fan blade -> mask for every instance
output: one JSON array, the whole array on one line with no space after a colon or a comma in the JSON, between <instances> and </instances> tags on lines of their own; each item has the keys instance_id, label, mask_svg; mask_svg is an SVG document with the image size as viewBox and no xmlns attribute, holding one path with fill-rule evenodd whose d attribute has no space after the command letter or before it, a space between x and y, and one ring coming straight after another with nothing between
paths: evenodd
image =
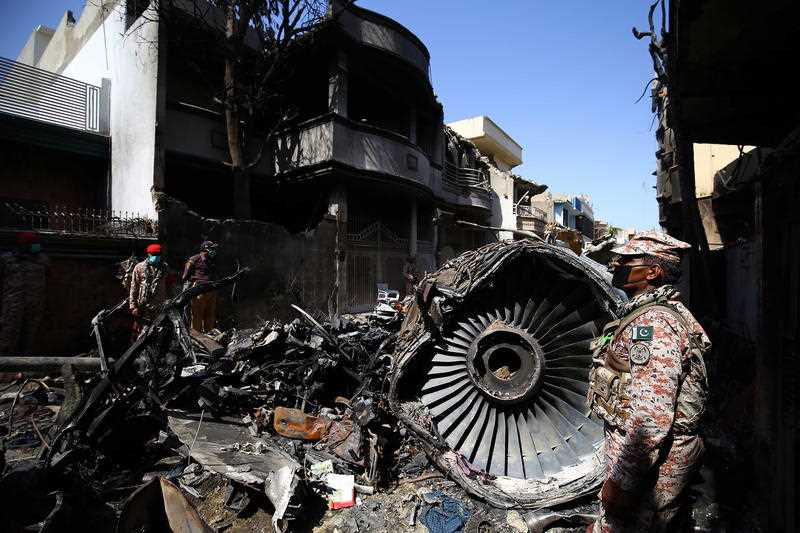
<instances>
[{"instance_id":1,"label":"fan blade","mask_svg":"<svg viewBox=\"0 0 800 533\"><path fill-rule=\"evenodd\" d=\"M506 459L507 471L506 475L517 478L525 478L524 458L521 450L521 446L515 414L512 410L505 411L505 417L507 441L507 452Z\"/></svg>"},{"instance_id":2,"label":"fan blade","mask_svg":"<svg viewBox=\"0 0 800 533\"><path fill-rule=\"evenodd\" d=\"M506 438L506 427L503 412L498 410L496 417L496 426L495 439L492 447L491 456L492 458L489 472L495 475L506 476L506 459L507 455Z\"/></svg>"},{"instance_id":3,"label":"fan blade","mask_svg":"<svg viewBox=\"0 0 800 533\"><path fill-rule=\"evenodd\" d=\"M423 401L428 407L428 409L434 418L438 418L442 415L448 412L465 401L468 395L473 389L468 381L464 381L459 385L451 389L447 389L448 394L435 397L433 395L423 396Z\"/></svg>"},{"instance_id":4,"label":"fan blade","mask_svg":"<svg viewBox=\"0 0 800 533\"><path fill-rule=\"evenodd\" d=\"M479 440L479 445L472 464L484 471L488 471L492 445L494 441L494 436L496 429L496 409L487 402L487 416Z\"/></svg>"},{"instance_id":5,"label":"fan blade","mask_svg":"<svg viewBox=\"0 0 800 533\"><path fill-rule=\"evenodd\" d=\"M455 444L450 437L452 433L469 412L470 407L478 395L478 391L472 390L465 401L456 406L455 408L441 418L437 423L437 427L440 433L447 441L453 447Z\"/></svg>"},{"instance_id":6,"label":"fan blade","mask_svg":"<svg viewBox=\"0 0 800 533\"><path fill-rule=\"evenodd\" d=\"M423 390L421 398L423 402L428 406L434 406L441 402L446 400L457 394L466 388L470 388L471 381L467 379L464 379L457 382L453 383L446 387L436 389L426 392Z\"/></svg>"},{"instance_id":7,"label":"fan blade","mask_svg":"<svg viewBox=\"0 0 800 533\"><path fill-rule=\"evenodd\" d=\"M469 461L473 463L478 452L479 447L488 416L489 403L482 397L479 401L478 411L475 417L475 423L466 437L460 447L464 452Z\"/></svg>"},{"instance_id":8,"label":"fan blade","mask_svg":"<svg viewBox=\"0 0 800 533\"><path fill-rule=\"evenodd\" d=\"M466 357L462 355L450 355L442 353L436 353L432 359L432 363L445 364L449 364L454 365L459 364L464 365L466 362Z\"/></svg>"},{"instance_id":9,"label":"fan blade","mask_svg":"<svg viewBox=\"0 0 800 533\"><path fill-rule=\"evenodd\" d=\"M422 390L423 393L452 385L461 380L461 379L468 380L468 375L466 369L461 369L456 375L436 378L431 379L426 382Z\"/></svg>"},{"instance_id":10,"label":"fan blade","mask_svg":"<svg viewBox=\"0 0 800 533\"><path fill-rule=\"evenodd\" d=\"M518 430L524 465L526 479L542 479L545 477L538 457L536 448L533 442L525 416L522 411L517 411L515 415L515 420Z\"/></svg>"}]
</instances>

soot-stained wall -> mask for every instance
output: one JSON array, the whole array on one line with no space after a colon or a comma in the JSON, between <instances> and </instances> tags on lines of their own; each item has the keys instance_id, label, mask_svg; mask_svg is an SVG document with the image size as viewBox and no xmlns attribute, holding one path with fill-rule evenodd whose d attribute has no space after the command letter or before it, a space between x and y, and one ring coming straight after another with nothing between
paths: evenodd
<instances>
[{"instance_id":1,"label":"soot-stained wall","mask_svg":"<svg viewBox=\"0 0 800 533\"><path fill-rule=\"evenodd\" d=\"M252 269L236 286L234 302L230 288L221 292L217 311L218 327L225 328L233 326L244 327L257 325L260 320L293 318L298 315L288 306L295 303L315 315L327 311L327 303L335 278L335 259L336 223L326 216L312 231L294 234L277 224L248 220L206 218L190 210L187 205L166 195L157 195L157 206L161 235L167 261L177 270L182 269L187 258L198 252L200 243L207 239L218 243L217 271L219 277L234 273L237 263Z\"/></svg>"}]
</instances>

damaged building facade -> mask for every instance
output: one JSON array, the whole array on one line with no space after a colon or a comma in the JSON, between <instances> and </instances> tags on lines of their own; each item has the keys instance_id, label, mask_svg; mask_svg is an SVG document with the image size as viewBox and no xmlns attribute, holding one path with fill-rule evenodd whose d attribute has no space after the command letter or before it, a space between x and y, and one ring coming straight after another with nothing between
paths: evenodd
<instances>
[{"instance_id":1,"label":"damaged building facade","mask_svg":"<svg viewBox=\"0 0 800 533\"><path fill-rule=\"evenodd\" d=\"M399 289L403 286L402 269L407 256L415 256L419 272L431 271L446 258L493 240L492 234L459 227L455 220L490 223L495 202L488 169L475 158L460 156L445 132L442 109L430 83L428 49L414 34L390 18L353 6L339 16L336 26L323 34L296 71L297 116L267 149L268 153L251 172L250 220L234 220L234 192L230 172L223 162L228 159L226 132L220 106L203 87L205 80L192 65L198 61L180 44L176 28L158 20L153 4L120 0L102 5L87 4L78 21L68 12L55 30L37 28L16 63L102 88L107 114L107 172L96 186L104 207L157 219L169 262L180 265L204 237L221 242L220 261L232 268L236 261L257 267L243 293L291 292L308 306L323 309L357 310L373 304L378 283ZM247 250L233 257L232 249Z\"/></svg>"},{"instance_id":2,"label":"damaged building facade","mask_svg":"<svg viewBox=\"0 0 800 533\"><path fill-rule=\"evenodd\" d=\"M796 1L772 1L754 17L750 2L710 0L687 2L673 0L654 4L650 12L650 32L636 35L647 39L657 74L652 92L653 111L658 114L657 189L661 226L695 247L687 267L692 273L684 292L693 311L700 316L715 345L709 364L713 395L708 460L714 471L720 502L769 531L796 531L798 527L797 502L798 470L798 333L800 311L798 265L798 223L795 206L800 192L800 106L786 86L785 69L795 61L797 45L792 39L800 13ZM667 22L657 28L659 5Z\"/></svg>"},{"instance_id":3,"label":"damaged building facade","mask_svg":"<svg viewBox=\"0 0 800 533\"><path fill-rule=\"evenodd\" d=\"M448 128L474 145L479 152L489 177L489 183L494 193L490 225L507 230L517 230L530 231L544 237L547 214L531 204L532 198L546 190L548 186L538 184L513 173L512 170L523 163L523 147L489 117L485 116L477 116L449 123ZM511 231L500 231L498 235L499 239L511 239L516 238ZM452 156L448 150L448 160Z\"/></svg>"}]
</instances>

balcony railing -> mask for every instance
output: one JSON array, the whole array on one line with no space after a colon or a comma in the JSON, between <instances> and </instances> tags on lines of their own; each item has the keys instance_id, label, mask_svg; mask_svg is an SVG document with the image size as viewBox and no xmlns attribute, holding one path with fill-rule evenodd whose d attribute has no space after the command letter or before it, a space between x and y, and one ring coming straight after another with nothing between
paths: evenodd
<instances>
[{"instance_id":1,"label":"balcony railing","mask_svg":"<svg viewBox=\"0 0 800 533\"><path fill-rule=\"evenodd\" d=\"M0 112L67 127L92 132L100 132L101 125L100 114L100 87L4 58L0 57Z\"/></svg>"},{"instance_id":2,"label":"balcony railing","mask_svg":"<svg viewBox=\"0 0 800 533\"><path fill-rule=\"evenodd\" d=\"M514 214L518 216L525 217L529 217L544 220L547 218L545 211L539 208L532 206L523 204L519 204L514 206Z\"/></svg>"},{"instance_id":3,"label":"balcony railing","mask_svg":"<svg viewBox=\"0 0 800 533\"><path fill-rule=\"evenodd\" d=\"M0 203L0 228L15 230L31 230L43 233L85 236L124 238L155 238L158 234L158 221L129 212L118 212L102 209L58 207L50 208L44 205L35 207L22 205L18 202L8 201Z\"/></svg>"},{"instance_id":4,"label":"balcony railing","mask_svg":"<svg viewBox=\"0 0 800 533\"><path fill-rule=\"evenodd\" d=\"M465 168L461 168L451 163L446 162L445 169L444 181L453 185L457 185L469 187L475 187L484 189L488 189L489 185L485 174L480 169Z\"/></svg>"}]
</instances>

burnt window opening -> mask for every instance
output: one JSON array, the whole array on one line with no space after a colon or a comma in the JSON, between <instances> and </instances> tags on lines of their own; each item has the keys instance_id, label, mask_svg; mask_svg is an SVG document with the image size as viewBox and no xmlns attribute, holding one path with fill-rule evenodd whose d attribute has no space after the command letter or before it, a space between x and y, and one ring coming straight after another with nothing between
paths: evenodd
<instances>
[{"instance_id":1,"label":"burnt window opening","mask_svg":"<svg viewBox=\"0 0 800 533\"><path fill-rule=\"evenodd\" d=\"M420 241L427 241L432 242L434 233L433 220L435 215L433 206L429 206L419 205L418 210L417 233L417 239Z\"/></svg>"},{"instance_id":2,"label":"burnt window opening","mask_svg":"<svg viewBox=\"0 0 800 533\"><path fill-rule=\"evenodd\" d=\"M393 132L408 138L411 125L409 118L409 106L385 88L357 75L350 75L348 89L348 117L358 123L379 128Z\"/></svg>"},{"instance_id":3,"label":"burnt window opening","mask_svg":"<svg viewBox=\"0 0 800 533\"><path fill-rule=\"evenodd\" d=\"M420 114L417 123L417 144L423 152L430 156L433 155L435 144L435 138L437 131L436 122L430 117Z\"/></svg>"},{"instance_id":4,"label":"burnt window opening","mask_svg":"<svg viewBox=\"0 0 800 533\"><path fill-rule=\"evenodd\" d=\"M286 91L287 102L289 106L296 114L295 120L300 122L324 115L329 111L329 81L327 73L324 68L307 68L296 72ZM309 61L318 65L325 64L312 57Z\"/></svg>"},{"instance_id":5,"label":"burnt window opening","mask_svg":"<svg viewBox=\"0 0 800 533\"><path fill-rule=\"evenodd\" d=\"M222 165L173 154L167 154L165 165L165 193L187 204L190 209L206 217L226 218L234 216L233 187L233 177L230 171Z\"/></svg>"},{"instance_id":6,"label":"burnt window opening","mask_svg":"<svg viewBox=\"0 0 800 533\"><path fill-rule=\"evenodd\" d=\"M277 184L270 178L263 176L253 176L251 183L251 195L252 219L281 225L291 233L297 233L311 230L317 227L323 219L327 210L330 192L329 188L318 183Z\"/></svg>"}]
</instances>

